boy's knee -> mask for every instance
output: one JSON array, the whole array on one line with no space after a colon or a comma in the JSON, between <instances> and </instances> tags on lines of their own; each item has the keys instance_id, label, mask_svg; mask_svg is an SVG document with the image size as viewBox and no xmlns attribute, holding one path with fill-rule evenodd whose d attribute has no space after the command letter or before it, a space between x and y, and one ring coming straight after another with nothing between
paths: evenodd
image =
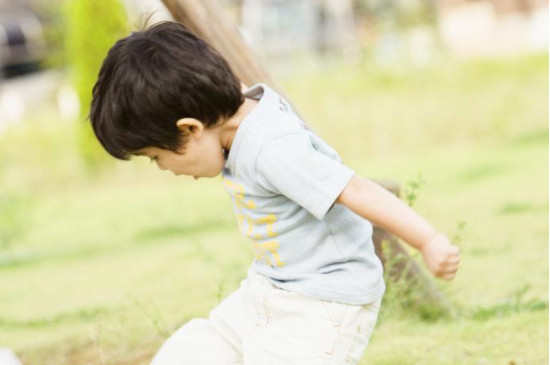
<instances>
[{"instance_id":1,"label":"boy's knee","mask_svg":"<svg viewBox=\"0 0 550 365\"><path fill-rule=\"evenodd\" d=\"M201 318L196 318L189 321L181 327L167 339L153 359L150 365L178 365L183 364L188 357L195 346L200 345L195 342L207 331L208 325L208 320Z\"/></svg>"},{"instance_id":2,"label":"boy's knee","mask_svg":"<svg viewBox=\"0 0 550 365\"><path fill-rule=\"evenodd\" d=\"M151 365L182 365L186 364L203 365L225 365L237 363L241 357L239 353L227 342L209 319L201 318L196 318L191 320L178 329L164 344L152 361Z\"/></svg>"}]
</instances>

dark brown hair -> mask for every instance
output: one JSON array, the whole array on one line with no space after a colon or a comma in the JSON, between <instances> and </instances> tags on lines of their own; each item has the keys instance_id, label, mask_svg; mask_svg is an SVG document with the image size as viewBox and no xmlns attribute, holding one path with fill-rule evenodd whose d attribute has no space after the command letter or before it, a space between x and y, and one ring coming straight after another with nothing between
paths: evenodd
<instances>
[{"instance_id":1,"label":"dark brown hair","mask_svg":"<svg viewBox=\"0 0 550 365\"><path fill-rule=\"evenodd\" d=\"M140 149L147 147L157 147L175 151L186 143L176 124L177 120L187 117L199 120L208 128L216 125L234 114L245 99L240 90L240 82L231 70L228 64L219 53L181 24L173 22L162 22L142 31L136 32L116 42L109 51L101 67L97 81L93 89L93 96L90 112L90 118L95 135L108 153L117 158L127 160Z\"/></svg>"}]
</instances>

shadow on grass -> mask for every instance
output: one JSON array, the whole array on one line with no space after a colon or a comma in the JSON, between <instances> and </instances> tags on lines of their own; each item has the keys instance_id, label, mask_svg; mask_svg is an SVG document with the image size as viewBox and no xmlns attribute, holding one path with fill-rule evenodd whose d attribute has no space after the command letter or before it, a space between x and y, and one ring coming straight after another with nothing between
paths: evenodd
<instances>
[{"instance_id":1,"label":"shadow on grass","mask_svg":"<svg viewBox=\"0 0 550 365\"><path fill-rule=\"evenodd\" d=\"M480 321L485 321L493 318L505 316L520 312L547 310L549 305L547 301L535 298L528 299L524 297L530 288L530 284L526 284L511 296L503 301L492 306L475 309L470 315L472 319Z\"/></svg>"},{"instance_id":2,"label":"shadow on grass","mask_svg":"<svg viewBox=\"0 0 550 365\"><path fill-rule=\"evenodd\" d=\"M200 234L213 232L228 229L234 226L233 222L217 220L212 221L203 221L198 224L186 225L169 225L145 229L136 233L132 239L124 244L89 247L71 250L57 251L33 254L8 255L3 257L0 254L0 270L34 264L48 262L60 262L73 260L88 259L105 255L110 255L114 253L121 253L130 250L134 250L138 247L152 245L150 244L160 245L164 243L169 244L173 244L172 238L180 237L185 238L194 237Z\"/></svg>"},{"instance_id":3,"label":"shadow on grass","mask_svg":"<svg viewBox=\"0 0 550 365\"><path fill-rule=\"evenodd\" d=\"M138 232L134 237L135 242L143 244L152 241L180 236L183 237L190 235L194 235L207 232L210 232L228 229L235 226L233 223L226 220L212 220L210 221L202 221L199 223L191 225L182 224L178 225L171 224L148 229Z\"/></svg>"}]
</instances>

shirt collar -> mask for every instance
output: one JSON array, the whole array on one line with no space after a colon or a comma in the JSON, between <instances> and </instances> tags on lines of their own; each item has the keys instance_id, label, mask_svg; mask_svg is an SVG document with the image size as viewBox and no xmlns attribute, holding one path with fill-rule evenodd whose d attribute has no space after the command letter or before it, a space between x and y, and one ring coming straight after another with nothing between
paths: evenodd
<instances>
[{"instance_id":1,"label":"shirt collar","mask_svg":"<svg viewBox=\"0 0 550 365\"><path fill-rule=\"evenodd\" d=\"M224 167L229 170L231 174L235 173L236 160L242 139L246 131L253 123L253 122L261 117L277 99L277 94L264 83L259 83L252 86L243 92L243 96L260 101L244 119L239 126L236 132Z\"/></svg>"}]
</instances>

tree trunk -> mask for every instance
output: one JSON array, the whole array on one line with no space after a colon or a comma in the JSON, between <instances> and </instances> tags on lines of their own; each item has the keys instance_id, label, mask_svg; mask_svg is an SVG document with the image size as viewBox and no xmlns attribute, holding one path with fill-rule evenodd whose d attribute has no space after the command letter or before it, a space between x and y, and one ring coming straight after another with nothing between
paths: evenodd
<instances>
[{"instance_id":1,"label":"tree trunk","mask_svg":"<svg viewBox=\"0 0 550 365\"><path fill-rule=\"evenodd\" d=\"M244 84L249 85L262 82L279 91L280 89L261 65L257 57L244 41L243 37L238 29L225 15L214 0L162 0L165 5L176 21L180 22L189 28L197 35L206 41L222 54L222 55L229 63L232 69Z\"/></svg>"}]
</instances>

